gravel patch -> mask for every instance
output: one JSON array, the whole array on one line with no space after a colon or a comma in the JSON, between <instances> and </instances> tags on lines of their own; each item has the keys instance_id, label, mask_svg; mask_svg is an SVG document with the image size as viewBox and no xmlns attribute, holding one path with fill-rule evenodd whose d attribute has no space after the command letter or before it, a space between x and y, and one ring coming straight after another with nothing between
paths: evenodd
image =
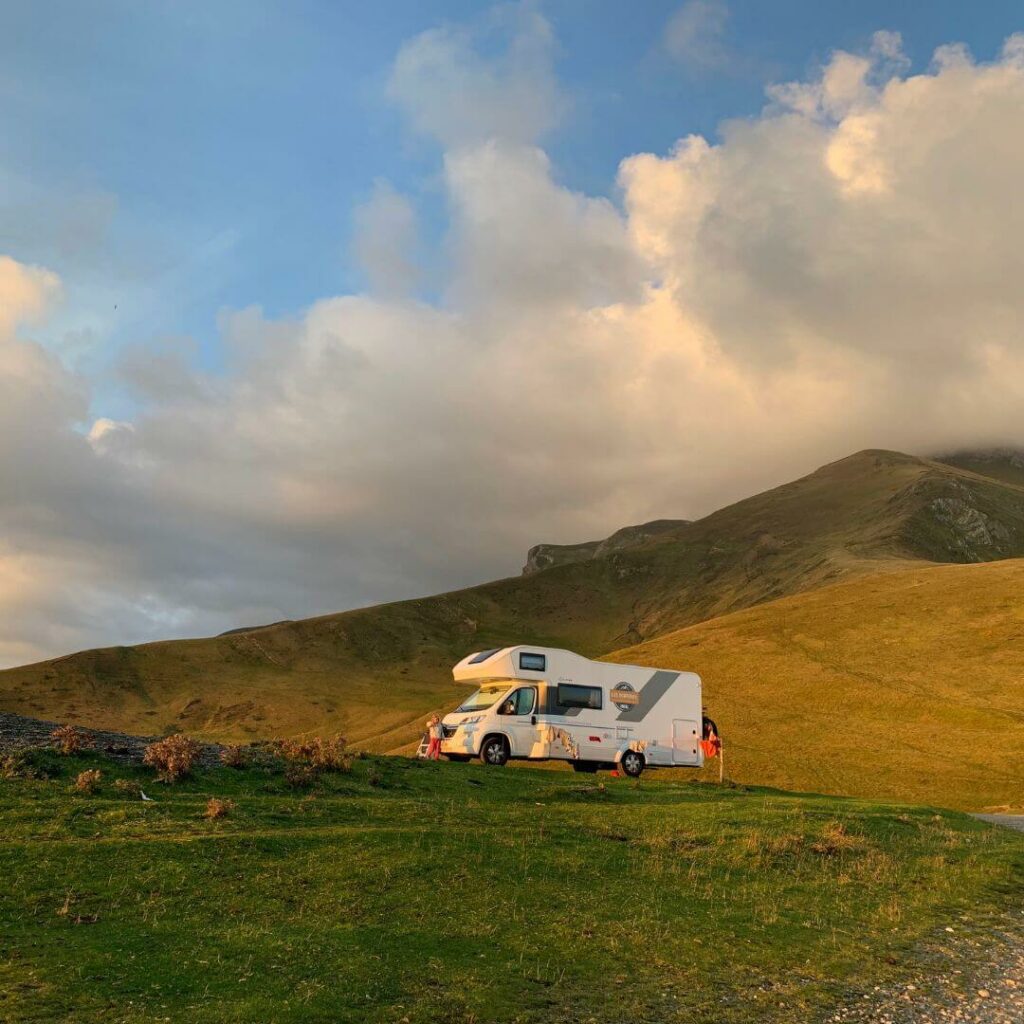
<instances>
[{"instance_id":1,"label":"gravel patch","mask_svg":"<svg viewBox=\"0 0 1024 1024\"><path fill-rule=\"evenodd\" d=\"M51 733L63 723L42 720L10 713L0 712L0 755L12 753L28 748L52 745ZM95 749L104 753L113 759L125 763L141 763L146 746L160 738L155 736L136 736L101 730L79 727L80 732L92 738ZM201 767L215 767L219 762L219 755L223 748L220 744L202 743L199 761Z\"/></svg>"},{"instance_id":2,"label":"gravel patch","mask_svg":"<svg viewBox=\"0 0 1024 1024\"><path fill-rule=\"evenodd\" d=\"M975 814L973 816L980 820L993 824L1001 825L1010 828L1024 832L1024 814L992 813L994 814Z\"/></svg>"},{"instance_id":3,"label":"gravel patch","mask_svg":"<svg viewBox=\"0 0 1024 1024\"><path fill-rule=\"evenodd\" d=\"M849 999L822 1018L831 1024L1014 1024L1024 1023L1024 911L1014 910L983 929L966 927L959 922L947 926L915 953L916 968L911 980L895 986L878 986Z\"/></svg>"}]
</instances>

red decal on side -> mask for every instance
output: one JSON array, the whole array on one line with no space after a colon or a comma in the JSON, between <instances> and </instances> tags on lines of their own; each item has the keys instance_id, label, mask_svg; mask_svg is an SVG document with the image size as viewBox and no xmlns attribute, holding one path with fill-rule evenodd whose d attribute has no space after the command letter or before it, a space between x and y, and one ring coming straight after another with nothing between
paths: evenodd
<instances>
[{"instance_id":1,"label":"red decal on side","mask_svg":"<svg viewBox=\"0 0 1024 1024\"><path fill-rule=\"evenodd\" d=\"M601 740L599 736L590 736L589 739L590 742L601 742Z\"/></svg>"}]
</instances>

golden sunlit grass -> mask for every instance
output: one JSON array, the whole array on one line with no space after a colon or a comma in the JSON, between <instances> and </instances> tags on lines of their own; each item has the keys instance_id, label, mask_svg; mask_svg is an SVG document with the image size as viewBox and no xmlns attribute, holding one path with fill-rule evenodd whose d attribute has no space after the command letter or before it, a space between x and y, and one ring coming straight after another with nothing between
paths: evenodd
<instances>
[{"instance_id":1,"label":"golden sunlit grass","mask_svg":"<svg viewBox=\"0 0 1024 1024\"><path fill-rule=\"evenodd\" d=\"M704 676L705 698L725 736L727 770L731 777L797 789L875 795L977 809L1019 800L1020 780L1024 778L1024 631L1024 561L1016 560L984 564L925 567L864 577L722 617L610 655L614 661L693 669Z\"/></svg>"}]
</instances>

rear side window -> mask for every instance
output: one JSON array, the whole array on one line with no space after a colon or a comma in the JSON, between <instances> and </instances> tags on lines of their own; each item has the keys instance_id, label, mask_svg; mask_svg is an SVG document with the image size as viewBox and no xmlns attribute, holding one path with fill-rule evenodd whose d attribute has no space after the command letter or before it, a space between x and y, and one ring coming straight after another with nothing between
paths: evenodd
<instances>
[{"instance_id":1,"label":"rear side window","mask_svg":"<svg viewBox=\"0 0 1024 1024\"><path fill-rule=\"evenodd\" d=\"M546 656L542 654L521 652L519 656L519 667L522 670L546 672Z\"/></svg>"},{"instance_id":2,"label":"rear side window","mask_svg":"<svg viewBox=\"0 0 1024 1024\"><path fill-rule=\"evenodd\" d=\"M557 688L557 701L560 706L570 708L597 709L602 709L602 690L598 687L590 687L571 684L559 684Z\"/></svg>"}]
</instances>

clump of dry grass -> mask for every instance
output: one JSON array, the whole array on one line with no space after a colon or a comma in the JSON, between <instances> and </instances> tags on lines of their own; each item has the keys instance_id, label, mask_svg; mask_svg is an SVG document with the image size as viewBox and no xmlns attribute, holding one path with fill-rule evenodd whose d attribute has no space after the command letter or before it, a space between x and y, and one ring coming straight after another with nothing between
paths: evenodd
<instances>
[{"instance_id":1,"label":"clump of dry grass","mask_svg":"<svg viewBox=\"0 0 1024 1024\"><path fill-rule=\"evenodd\" d=\"M60 753L67 757L94 746L94 741L92 736L78 729L72 725L63 725L54 730L51 734L50 738Z\"/></svg>"},{"instance_id":2,"label":"clump of dry grass","mask_svg":"<svg viewBox=\"0 0 1024 1024\"><path fill-rule=\"evenodd\" d=\"M830 821L823 827L820 837L809 846L811 850L822 856L831 857L863 847L865 841L860 837L849 833L843 823L838 821Z\"/></svg>"},{"instance_id":3,"label":"clump of dry grass","mask_svg":"<svg viewBox=\"0 0 1024 1024\"><path fill-rule=\"evenodd\" d=\"M89 795L93 794L98 790L102 776L101 770L96 769L84 770L78 774L73 784L74 791Z\"/></svg>"},{"instance_id":4,"label":"clump of dry grass","mask_svg":"<svg viewBox=\"0 0 1024 1024\"><path fill-rule=\"evenodd\" d=\"M201 752L201 748L197 741L182 734L176 734L155 742L146 747L144 754L144 763L156 770L160 779L165 782L172 783L190 774Z\"/></svg>"},{"instance_id":5,"label":"clump of dry grass","mask_svg":"<svg viewBox=\"0 0 1024 1024\"><path fill-rule=\"evenodd\" d=\"M210 820L224 818L230 815L234 810L236 805L233 800L211 797L208 801L204 812L203 817Z\"/></svg>"},{"instance_id":6,"label":"clump of dry grass","mask_svg":"<svg viewBox=\"0 0 1024 1024\"><path fill-rule=\"evenodd\" d=\"M33 779L43 777L37 768L30 763L25 751L17 751L0 758L0 778L9 780L18 779Z\"/></svg>"},{"instance_id":7,"label":"clump of dry grass","mask_svg":"<svg viewBox=\"0 0 1024 1024\"><path fill-rule=\"evenodd\" d=\"M123 794L138 797L141 795L141 786L138 781L120 778L114 781L114 787L116 791Z\"/></svg>"},{"instance_id":8,"label":"clump of dry grass","mask_svg":"<svg viewBox=\"0 0 1024 1024\"><path fill-rule=\"evenodd\" d=\"M306 740L278 740L275 746L278 754L289 763L308 765L317 771L350 772L355 754L347 749L347 741L343 736L337 735L331 738L316 737Z\"/></svg>"},{"instance_id":9,"label":"clump of dry grass","mask_svg":"<svg viewBox=\"0 0 1024 1024\"><path fill-rule=\"evenodd\" d=\"M228 767L239 769L246 767L248 762L248 758L244 749L239 745L228 745L221 750L220 755L220 760L222 764Z\"/></svg>"}]
</instances>

